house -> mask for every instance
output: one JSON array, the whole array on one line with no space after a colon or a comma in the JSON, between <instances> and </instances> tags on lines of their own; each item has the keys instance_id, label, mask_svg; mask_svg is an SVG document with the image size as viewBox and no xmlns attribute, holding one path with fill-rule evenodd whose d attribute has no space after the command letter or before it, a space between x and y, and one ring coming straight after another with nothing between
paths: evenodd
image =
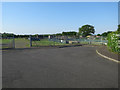
<instances>
[{"instance_id":1,"label":"house","mask_svg":"<svg viewBox=\"0 0 120 90\"><path fill-rule=\"evenodd\" d=\"M88 35L87 38L92 39L96 38L95 37L94 35Z\"/></svg>"},{"instance_id":2,"label":"house","mask_svg":"<svg viewBox=\"0 0 120 90\"><path fill-rule=\"evenodd\" d=\"M102 36L96 36L98 35L94 36L97 38L100 38Z\"/></svg>"}]
</instances>

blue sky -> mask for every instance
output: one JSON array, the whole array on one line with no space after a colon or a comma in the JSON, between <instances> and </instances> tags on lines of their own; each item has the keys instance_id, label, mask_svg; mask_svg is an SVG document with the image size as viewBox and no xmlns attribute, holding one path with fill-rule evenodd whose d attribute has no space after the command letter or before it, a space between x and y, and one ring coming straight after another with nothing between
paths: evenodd
<instances>
[{"instance_id":1,"label":"blue sky","mask_svg":"<svg viewBox=\"0 0 120 90\"><path fill-rule=\"evenodd\" d=\"M120 0L118 3L118 17L119 15L118 20L118 24L120 24Z\"/></svg>"},{"instance_id":2,"label":"blue sky","mask_svg":"<svg viewBox=\"0 0 120 90\"><path fill-rule=\"evenodd\" d=\"M78 28L84 25L89 24L94 26L96 31L96 34L106 32L104 31L109 31L113 30L113 31L117 29L118 21L118 3L116 2L73 2L4 2L2 5L2 18L3 28L2 32L8 32L18 34L45 34L60 33L64 31L78 31Z\"/></svg>"}]
</instances>

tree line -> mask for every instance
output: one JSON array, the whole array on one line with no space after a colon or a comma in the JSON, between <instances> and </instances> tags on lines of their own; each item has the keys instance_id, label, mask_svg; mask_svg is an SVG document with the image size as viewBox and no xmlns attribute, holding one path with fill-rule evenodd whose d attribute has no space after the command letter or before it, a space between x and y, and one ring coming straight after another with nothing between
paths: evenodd
<instances>
[{"instance_id":1,"label":"tree line","mask_svg":"<svg viewBox=\"0 0 120 90\"><path fill-rule=\"evenodd\" d=\"M31 35L33 37L39 36L40 37L48 37L49 35L56 36L80 36L85 37L89 35L93 35L95 33L95 29L94 26L90 25L83 25L81 28L80 26L78 32L72 31L59 33L55 34L51 34L39 35L40 34ZM14 36L16 38L28 38L30 35L18 35L11 33L2 33L2 35L1 33L2 37L13 37ZM109 31L105 32L101 34L97 34L97 36L100 36L107 37L108 34L114 32L112 31ZM118 25L118 27L117 31L120 32L120 25Z\"/></svg>"}]
</instances>

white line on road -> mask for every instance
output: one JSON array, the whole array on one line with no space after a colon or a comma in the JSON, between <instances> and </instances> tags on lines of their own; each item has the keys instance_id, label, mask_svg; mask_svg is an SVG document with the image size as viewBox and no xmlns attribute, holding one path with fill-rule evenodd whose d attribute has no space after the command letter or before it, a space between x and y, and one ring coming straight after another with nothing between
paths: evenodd
<instances>
[{"instance_id":1,"label":"white line on road","mask_svg":"<svg viewBox=\"0 0 120 90\"><path fill-rule=\"evenodd\" d=\"M98 54L103 57L109 60L113 61L117 63L120 63L120 61L119 61L115 59L113 59L104 55L103 55L96 50L97 54Z\"/></svg>"}]
</instances>

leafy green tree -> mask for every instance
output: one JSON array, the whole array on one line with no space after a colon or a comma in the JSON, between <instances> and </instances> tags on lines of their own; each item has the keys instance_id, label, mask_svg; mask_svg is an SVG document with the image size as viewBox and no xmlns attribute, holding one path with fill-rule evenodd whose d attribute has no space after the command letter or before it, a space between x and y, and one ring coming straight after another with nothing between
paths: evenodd
<instances>
[{"instance_id":1,"label":"leafy green tree","mask_svg":"<svg viewBox=\"0 0 120 90\"><path fill-rule=\"evenodd\" d=\"M107 37L109 33L112 33L112 31L107 31L109 32L105 32L101 34L103 37Z\"/></svg>"},{"instance_id":2,"label":"leafy green tree","mask_svg":"<svg viewBox=\"0 0 120 90\"><path fill-rule=\"evenodd\" d=\"M117 52L120 53L119 42L118 43L119 37L117 36L118 32L117 31L115 32L109 33L107 37L108 41L107 45L111 51L112 50L113 52Z\"/></svg>"},{"instance_id":3,"label":"leafy green tree","mask_svg":"<svg viewBox=\"0 0 120 90\"><path fill-rule=\"evenodd\" d=\"M73 31L69 32L62 32L62 35L65 36L76 36L77 32Z\"/></svg>"},{"instance_id":4,"label":"leafy green tree","mask_svg":"<svg viewBox=\"0 0 120 90\"><path fill-rule=\"evenodd\" d=\"M120 32L120 25L119 23L117 31Z\"/></svg>"},{"instance_id":5,"label":"leafy green tree","mask_svg":"<svg viewBox=\"0 0 120 90\"><path fill-rule=\"evenodd\" d=\"M5 33L5 31L2 35L2 37L13 37L14 35L15 34L9 33Z\"/></svg>"},{"instance_id":6,"label":"leafy green tree","mask_svg":"<svg viewBox=\"0 0 120 90\"><path fill-rule=\"evenodd\" d=\"M89 25L85 25L80 28L79 29L79 35L83 35L81 36L85 37L89 35L96 33L95 32L94 26Z\"/></svg>"},{"instance_id":7,"label":"leafy green tree","mask_svg":"<svg viewBox=\"0 0 120 90\"><path fill-rule=\"evenodd\" d=\"M62 36L62 34L61 33L57 33L56 36Z\"/></svg>"},{"instance_id":8,"label":"leafy green tree","mask_svg":"<svg viewBox=\"0 0 120 90\"><path fill-rule=\"evenodd\" d=\"M105 32L101 34L103 35L101 36L106 37L108 35L107 32Z\"/></svg>"},{"instance_id":9,"label":"leafy green tree","mask_svg":"<svg viewBox=\"0 0 120 90\"><path fill-rule=\"evenodd\" d=\"M101 36L101 34L97 34L97 36Z\"/></svg>"}]
</instances>

